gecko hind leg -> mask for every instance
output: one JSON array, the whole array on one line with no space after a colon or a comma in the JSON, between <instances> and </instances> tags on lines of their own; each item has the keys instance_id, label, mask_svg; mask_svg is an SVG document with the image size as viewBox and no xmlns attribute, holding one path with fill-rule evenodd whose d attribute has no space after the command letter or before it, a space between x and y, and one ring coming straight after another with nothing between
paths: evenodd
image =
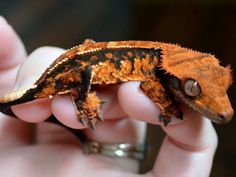
<instances>
[{"instance_id":1,"label":"gecko hind leg","mask_svg":"<svg viewBox=\"0 0 236 177\"><path fill-rule=\"evenodd\" d=\"M74 88L71 92L71 97L74 104L75 105L78 119L83 125L87 125L92 128L95 129L96 124L96 120L103 120L102 114L100 110L101 105L102 103L101 101L96 94L96 92L90 92L91 83L92 79L92 70L90 66L87 66L81 73L81 81L78 87L79 88Z\"/></svg>"},{"instance_id":2,"label":"gecko hind leg","mask_svg":"<svg viewBox=\"0 0 236 177\"><path fill-rule=\"evenodd\" d=\"M161 112L161 113L159 116L159 121L164 123L165 127L166 126L170 123L171 119L172 116L176 116L178 118L182 119L183 117L183 116L182 112L177 109L173 99L171 98L165 89L162 85L159 78L154 77L156 78L151 78L147 80L142 82L140 86L141 88L148 97L160 108Z\"/></svg>"}]
</instances>

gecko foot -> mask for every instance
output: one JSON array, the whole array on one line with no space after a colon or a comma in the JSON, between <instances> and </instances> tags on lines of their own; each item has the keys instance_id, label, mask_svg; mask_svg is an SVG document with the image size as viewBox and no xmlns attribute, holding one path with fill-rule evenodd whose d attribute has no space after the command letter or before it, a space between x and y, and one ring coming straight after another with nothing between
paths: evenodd
<instances>
[{"instance_id":1,"label":"gecko foot","mask_svg":"<svg viewBox=\"0 0 236 177\"><path fill-rule=\"evenodd\" d=\"M89 118L89 119L85 116L81 117L83 118L79 118L79 122L84 126L87 126L94 130L96 129L96 125L97 119L102 121L105 120L100 117L93 118Z\"/></svg>"},{"instance_id":2,"label":"gecko foot","mask_svg":"<svg viewBox=\"0 0 236 177\"><path fill-rule=\"evenodd\" d=\"M97 119L101 121L104 121L103 115L100 109L98 110L97 111Z\"/></svg>"},{"instance_id":3,"label":"gecko foot","mask_svg":"<svg viewBox=\"0 0 236 177\"><path fill-rule=\"evenodd\" d=\"M93 118L88 119L86 116L81 117L83 118L79 118L80 123L84 126L87 126L94 130L96 129L96 123L97 119L100 120L104 120L100 118L101 117L97 118L99 117Z\"/></svg>"},{"instance_id":4,"label":"gecko foot","mask_svg":"<svg viewBox=\"0 0 236 177\"><path fill-rule=\"evenodd\" d=\"M88 125L91 129L95 130L96 128L96 119L93 119L89 121Z\"/></svg>"},{"instance_id":5,"label":"gecko foot","mask_svg":"<svg viewBox=\"0 0 236 177\"><path fill-rule=\"evenodd\" d=\"M159 121L164 123L164 126L166 126L171 122L171 118L165 115L160 115L159 117Z\"/></svg>"},{"instance_id":6,"label":"gecko foot","mask_svg":"<svg viewBox=\"0 0 236 177\"><path fill-rule=\"evenodd\" d=\"M87 117L81 117L83 118L79 118L79 120L82 125L87 126L89 121L88 121Z\"/></svg>"},{"instance_id":7,"label":"gecko foot","mask_svg":"<svg viewBox=\"0 0 236 177\"><path fill-rule=\"evenodd\" d=\"M97 96L95 92L93 92L88 94L85 101L83 102L78 102L79 107L78 105L79 110L77 112L78 119L82 125L87 126L93 129L97 128L96 127L96 124L97 120L104 121L104 119L102 113L100 109L101 105L102 104L100 100Z\"/></svg>"}]
</instances>

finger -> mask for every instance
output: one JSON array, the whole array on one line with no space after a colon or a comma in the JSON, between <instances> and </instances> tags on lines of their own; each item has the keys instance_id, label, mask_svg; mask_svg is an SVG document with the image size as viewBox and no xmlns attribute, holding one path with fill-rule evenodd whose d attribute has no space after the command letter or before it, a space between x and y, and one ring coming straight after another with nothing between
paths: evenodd
<instances>
[{"instance_id":1,"label":"finger","mask_svg":"<svg viewBox=\"0 0 236 177\"><path fill-rule=\"evenodd\" d=\"M118 92L118 96L119 102L123 111L128 115L133 118L138 120L154 124L158 124L159 122L158 118L160 113L160 109L147 97L139 87L140 83L141 82L128 82L121 85L120 86Z\"/></svg>"},{"instance_id":2,"label":"finger","mask_svg":"<svg viewBox=\"0 0 236 177\"><path fill-rule=\"evenodd\" d=\"M27 144L31 144L33 141L33 137L32 135L34 131L34 127L30 124L28 124L19 120L15 119L7 118L2 115L0 115L0 148L11 148L24 145Z\"/></svg>"},{"instance_id":3,"label":"finger","mask_svg":"<svg viewBox=\"0 0 236 177\"><path fill-rule=\"evenodd\" d=\"M37 126L35 138L36 138L35 141L37 144L73 144L81 148L81 144L80 139L71 132L66 129L66 128L61 126L54 123L42 122L44 123L41 123L37 124Z\"/></svg>"},{"instance_id":4,"label":"finger","mask_svg":"<svg viewBox=\"0 0 236 177\"><path fill-rule=\"evenodd\" d=\"M86 129L83 131L88 139L92 141L103 143L130 143L134 145L140 143L144 143L145 134L146 130L146 124L130 119L129 120L127 116L121 109L117 99L117 91L118 87L111 87L107 88L103 88L102 90L97 90L100 98L106 101L102 108L102 112L104 113L105 122L98 122L96 130ZM77 118L73 104L71 103L71 99L67 96L59 96L53 99L52 105L52 109L54 114L61 122L67 126L78 129L79 128L83 128L79 122ZM102 155L94 155L90 154L89 159L95 161L98 157L100 160L100 164L106 164L110 169L114 169L119 167L122 171L137 172L138 170L138 161L131 158L116 158L111 160L110 158ZM66 135L64 131L64 135L62 129L61 132L54 136L42 134L38 134L40 142L47 143L52 143L56 141L60 141L64 142L65 140L64 136ZM105 163L110 162L107 164ZM59 131L59 129L56 130Z\"/></svg>"},{"instance_id":5,"label":"finger","mask_svg":"<svg viewBox=\"0 0 236 177\"><path fill-rule=\"evenodd\" d=\"M211 169L214 155L217 145L217 136L213 127L209 120L201 118L198 114L195 114L191 111L185 112L185 116L192 117L187 122L182 123L167 127L163 130L168 134L164 141L155 164L152 174L156 174L153 176L166 176L170 177L178 175L179 176L209 176Z\"/></svg>"},{"instance_id":6,"label":"finger","mask_svg":"<svg viewBox=\"0 0 236 177\"><path fill-rule=\"evenodd\" d=\"M96 131L90 130L92 129L87 129L85 130L86 136L89 140L101 143L112 144L128 143L132 145L142 144L142 146L145 142L146 125L145 123L130 119L124 119L116 120L118 119L115 119L111 120L107 120L104 122L98 125ZM101 159L104 164L106 164L107 168L107 169L114 170L118 170L124 172L128 172L137 173L139 168L139 162L138 160L133 158L134 157L120 158L116 157L111 159L112 158L102 155L104 154L98 155L91 154L90 157L92 159Z\"/></svg>"},{"instance_id":7,"label":"finger","mask_svg":"<svg viewBox=\"0 0 236 177\"><path fill-rule=\"evenodd\" d=\"M110 177L117 173L119 177L122 176L120 172L124 173L126 172L133 173L137 173L138 171L139 164L137 160L130 158L114 158L108 157L104 155L94 154L85 155L78 140L66 131L59 127L55 127L48 124L47 127L43 127L39 128L38 134L37 143L44 144L64 144L68 145L69 144L76 145L77 151L82 153L77 153L77 164L79 163L77 170L80 169L79 172L88 176L94 176L94 171L104 174L101 176L107 176L108 173L111 173ZM129 123L124 121L125 119L118 123L118 124L111 121L106 121L99 125L95 131L90 130L88 134L87 132L87 137L91 140L96 141L102 143L130 143L134 144L138 142L132 143L138 136L132 131L141 131L140 128L142 129L142 126L137 126L138 130L133 127L136 125L129 125ZM89 131L87 128L86 131ZM91 168L93 169L91 172ZM128 174L125 175L128 176Z\"/></svg>"},{"instance_id":8,"label":"finger","mask_svg":"<svg viewBox=\"0 0 236 177\"><path fill-rule=\"evenodd\" d=\"M26 57L26 53L23 45L21 41L17 35L11 27L6 21L3 17L0 16L0 35L1 39L0 48L0 83L1 87L0 90L2 95L4 93L10 90L14 84L16 75L17 69L22 62L25 58Z\"/></svg>"},{"instance_id":9,"label":"finger","mask_svg":"<svg viewBox=\"0 0 236 177\"><path fill-rule=\"evenodd\" d=\"M0 56L0 61L2 64L0 67L1 70L9 69L18 65L23 61L26 54L25 49L21 41L15 32L12 28L2 16L0 16L0 23L1 27L0 29L1 41L0 45L1 49Z\"/></svg>"},{"instance_id":10,"label":"finger","mask_svg":"<svg viewBox=\"0 0 236 177\"><path fill-rule=\"evenodd\" d=\"M162 146L153 170L149 175L160 176L167 176L169 177L178 175L181 176L189 176L193 174L197 174L194 176L208 176L210 171L213 157L217 144L217 137L215 132L209 120L201 118L201 116L189 108L185 106L180 108L184 113L184 120L179 120L174 118L170 124L166 127L162 126L163 130L166 132L167 136ZM157 119L159 115L159 110L154 104L147 96L143 94L139 87L139 83L131 83L126 83L120 86L120 90L118 92L118 97L120 101L121 105L123 109L130 117L147 122L156 124L160 124L159 120Z\"/></svg>"},{"instance_id":11,"label":"finger","mask_svg":"<svg viewBox=\"0 0 236 177\"><path fill-rule=\"evenodd\" d=\"M125 143L125 142L133 144L144 143L145 136L146 130L146 125L144 122L140 122L132 119L124 118L125 119L120 119L106 120L106 121L99 124L98 125L96 131L90 129L86 129L85 131L88 138L99 142L108 143Z\"/></svg>"},{"instance_id":12,"label":"finger","mask_svg":"<svg viewBox=\"0 0 236 177\"><path fill-rule=\"evenodd\" d=\"M20 69L16 83L16 85L18 88L26 86L30 86L37 81L42 74L51 63L65 50L59 48L53 47L41 47L36 50L31 54L28 57L26 62L24 62ZM45 99L41 99L26 103L18 105L12 106L12 109L17 116L18 117L22 120L26 121L27 122L36 123L41 122L47 119L52 114L51 107L51 100L46 98Z\"/></svg>"},{"instance_id":13,"label":"finger","mask_svg":"<svg viewBox=\"0 0 236 177\"><path fill-rule=\"evenodd\" d=\"M1 38L0 47L0 90L1 94L8 92L12 88L14 84L18 66L24 60L26 55L24 47L21 41L17 35L9 25L4 18L0 16L0 40ZM12 145L16 146L24 144L31 143L32 139L31 134L32 130L32 126L28 124L21 122L17 120L11 119L1 113L0 114L0 147L12 147Z\"/></svg>"}]
</instances>

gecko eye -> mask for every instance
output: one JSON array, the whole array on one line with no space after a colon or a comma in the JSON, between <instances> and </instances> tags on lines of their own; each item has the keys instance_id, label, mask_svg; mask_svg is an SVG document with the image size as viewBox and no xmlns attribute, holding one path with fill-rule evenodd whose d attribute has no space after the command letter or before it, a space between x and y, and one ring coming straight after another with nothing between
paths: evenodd
<instances>
[{"instance_id":1,"label":"gecko eye","mask_svg":"<svg viewBox=\"0 0 236 177\"><path fill-rule=\"evenodd\" d=\"M201 88L197 81L196 81L192 79L189 79L185 81L183 87L183 89L186 95L193 97L195 97L199 95L200 95L201 91Z\"/></svg>"}]
</instances>

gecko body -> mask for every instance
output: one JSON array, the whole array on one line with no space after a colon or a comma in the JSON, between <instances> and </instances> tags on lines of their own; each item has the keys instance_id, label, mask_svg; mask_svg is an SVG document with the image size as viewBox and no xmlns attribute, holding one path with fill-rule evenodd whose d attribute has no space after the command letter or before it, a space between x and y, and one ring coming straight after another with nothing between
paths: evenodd
<instances>
[{"instance_id":1,"label":"gecko body","mask_svg":"<svg viewBox=\"0 0 236 177\"><path fill-rule=\"evenodd\" d=\"M96 42L92 40L86 40L83 44L68 50L54 61L41 76L32 86L13 91L5 95L0 98L0 111L11 116L15 116L10 107L14 105L23 103L42 98L52 98L56 95L70 95L73 103L76 109L78 120L83 124L95 128L96 120L103 120L102 114L100 110L102 102L93 89L92 85L112 85L130 81L140 81L140 87L143 91L161 110L160 121L166 125L170 122L172 115L182 119L182 114L177 107L177 102L183 102L201 114L218 123L225 123L229 121L233 115L233 111L226 92L232 81L231 73L229 67L223 67L219 65L219 61L212 55L195 51L176 45L158 42L144 41L125 41L103 42Z\"/></svg>"}]
</instances>

